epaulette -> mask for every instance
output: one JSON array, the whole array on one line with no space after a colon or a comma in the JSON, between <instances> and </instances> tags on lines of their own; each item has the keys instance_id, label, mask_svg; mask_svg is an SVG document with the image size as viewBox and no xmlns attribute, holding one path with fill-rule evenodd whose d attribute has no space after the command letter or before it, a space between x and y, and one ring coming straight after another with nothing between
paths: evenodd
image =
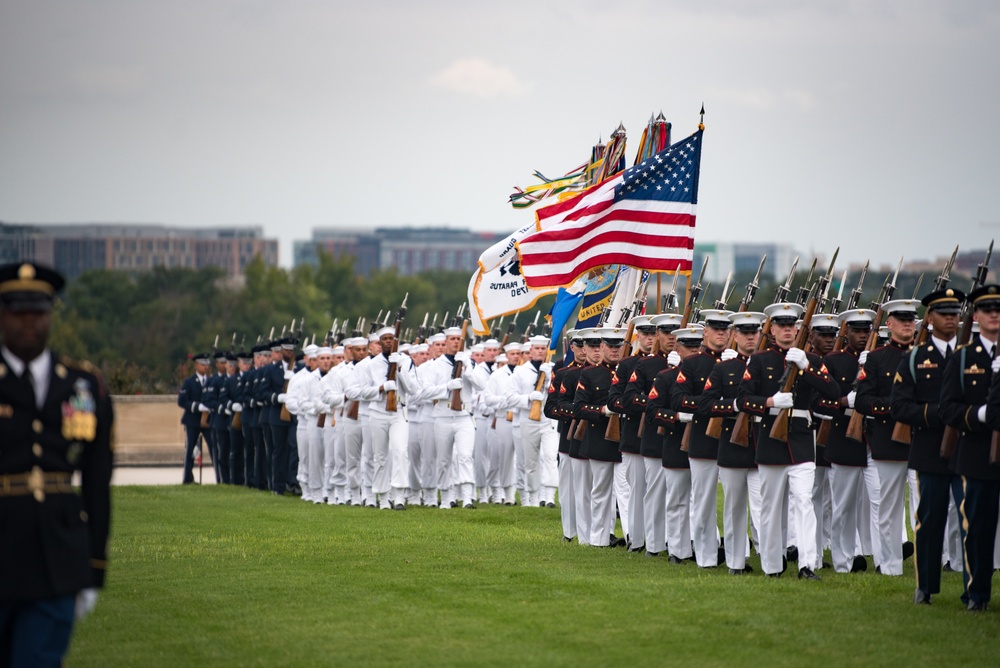
<instances>
[{"instance_id":1,"label":"epaulette","mask_svg":"<svg viewBox=\"0 0 1000 668\"><path fill-rule=\"evenodd\" d=\"M58 362L66 367L78 371L94 376L97 382L99 391L102 398L108 395L106 382L103 373L100 368L85 360L77 360L59 355Z\"/></svg>"}]
</instances>

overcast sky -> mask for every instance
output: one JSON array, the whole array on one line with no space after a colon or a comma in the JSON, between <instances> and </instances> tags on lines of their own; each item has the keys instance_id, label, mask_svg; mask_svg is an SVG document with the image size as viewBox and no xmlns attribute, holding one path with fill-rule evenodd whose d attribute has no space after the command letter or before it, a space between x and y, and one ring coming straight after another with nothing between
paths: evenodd
<instances>
[{"instance_id":1,"label":"overcast sky","mask_svg":"<svg viewBox=\"0 0 1000 668\"><path fill-rule=\"evenodd\" d=\"M292 240L309 238L311 227L439 225L508 232L533 216L506 204L513 185L530 186L533 169L554 177L585 161L592 144L623 122L628 131L630 164L649 114L664 111L677 140L695 130L702 101L707 111L696 238L703 240L785 239L803 251L827 252L839 243L844 259L882 261L943 255L955 245L982 249L1000 230L1000 3L977 0L687 0L543 2L264 0L79 1L0 0L0 220L12 222L137 222L187 226L258 224L280 241L282 263L290 264Z\"/></svg>"}]
</instances>

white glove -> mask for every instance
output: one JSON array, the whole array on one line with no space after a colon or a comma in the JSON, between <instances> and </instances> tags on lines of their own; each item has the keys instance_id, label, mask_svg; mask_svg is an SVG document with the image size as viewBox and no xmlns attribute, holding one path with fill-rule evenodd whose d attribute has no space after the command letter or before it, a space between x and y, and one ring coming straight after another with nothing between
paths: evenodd
<instances>
[{"instance_id":1,"label":"white glove","mask_svg":"<svg viewBox=\"0 0 1000 668\"><path fill-rule=\"evenodd\" d=\"M847 403L848 407L853 409L855 406L856 395L856 391L852 391L847 394Z\"/></svg>"},{"instance_id":2,"label":"white glove","mask_svg":"<svg viewBox=\"0 0 1000 668\"><path fill-rule=\"evenodd\" d=\"M455 390L461 389L463 384L463 378L455 378L448 381L446 385L446 389L450 391Z\"/></svg>"},{"instance_id":3,"label":"white glove","mask_svg":"<svg viewBox=\"0 0 1000 668\"><path fill-rule=\"evenodd\" d=\"M397 387L396 381L392 380L385 380L382 385L382 390L385 392L396 391Z\"/></svg>"},{"instance_id":4,"label":"white glove","mask_svg":"<svg viewBox=\"0 0 1000 668\"><path fill-rule=\"evenodd\" d=\"M554 367L554 364L550 362L544 362L539 366L539 371L546 375L550 375Z\"/></svg>"},{"instance_id":5,"label":"white glove","mask_svg":"<svg viewBox=\"0 0 1000 668\"><path fill-rule=\"evenodd\" d=\"M734 349L728 348L723 350L721 356L721 361L725 362L733 359L738 357L738 352Z\"/></svg>"},{"instance_id":6,"label":"white glove","mask_svg":"<svg viewBox=\"0 0 1000 668\"><path fill-rule=\"evenodd\" d=\"M991 366L992 372L995 374L1000 372L1000 357L997 357L992 361Z\"/></svg>"},{"instance_id":7,"label":"white glove","mask_svg":"<svg viewBox=\"0 0 1000 668\"><path fill-rule=\"evenodd\" d=\"M285 380L290 380L295 374L295 372L291 369L289 369L284 372L283 376Z\"/></svg>"},{"instance_id":8,"label":"white glove","mask_svg":"<svg viewBox=\"0 0 1000 668\"><path fill-rule=\"evenodd\" d=\"M200 445L196 445L193 451L193 459L197 460L198 459L200 458L202 453Z\"/></svg>"},{"instance_id":9,"label":"white glove","mask_svg":"<svg viewBox=\"0 0 1000 668\"><path fill-rule=\"evenodd\" d=\"M241 403L237 402L233 403L231 407L233 412L241 412L243 411L243 407Z\"/></svg>"},{"instance_id":10,"label":"white glove","mask_svg":"<svg viewBox=\"0 0 1000 668\"><path fill-rule=\"evenodd\" d=\"M793 347L786 352L786 361L797 365L802 371L809 367L809 361L805 352L801 349Z\"/></svg>"},{"instance_id":11,"label":"white glove","mask_svg":"<svg viewBox=\"0 0 1000 668\"><path fill-rule=\"evenodd\" d=\"M98 590L95 588L86 588L77 593L75 604L74 617L76 621L83 618L93 611L96 605L98 597Z\"/></svg>"},{"instance_id":12,"label":"white glove","mask_svg":"<svg viewBox=\"0 0 1000 668\"><path fill-rule=\"evenodd\" d=\"M859 367L864 365L867 359L868 353L867 349L866 351L862 351L859 357L858 361Z\"/></svg>"},{"instance_id":13,"label":"white glove","mask_svg":"<svg viewBox=\"0 0 1000 668\"><path fill-rule=\"evenodd\" d=\"M286 402L287 396L285 393L281 393L277 395L277 402L283 404Z\"/></svg>"},{"instance_id":14,"label":"white glove","mask_svg":"<svg viewBox=\"0 0 1000 668\"><path fill-rule=\"evenodd\" d=\"M398 365L402 362L403 356L400 352L394 352L389 355L388 359L388 363Z\"/></svg>"},{"instance_id":15,"label":"white glove","mask_svg":"<svg viewBox=\"0 0 1000 668\"><path fill-rule=\"evenodd\" d=\"M538 391L532 391L528 396L529 402L541 401L545 401L545 393Z\"/></svg>"},{"instance_id":16,"label":"white glove","mask_svg":"<svg viewBox=\"0 0 1000 668\"><path fill-rule=\"evenodd\" d=\"M605 405L601 407L601 411L603 415L608 416L613 412L608 406Z\"/></svg>"},{"instance_id":17,"label":"white glove","mask_svg":"<svg viewBox=\"0 0 1000 668\"><path fill-rule=\"evenodd\" d=\"M689 413L678 412L676 415L679 422L686 423L692 422L693 418L693 414Z\"/></svg>"},{"instance_id":18,"label":"white glove","mask_svg":"<svg viewBox=\"0 0 1000 668\"><path fill-rule=\"evenodd\" d=\"M460 362L464 365L468 365L471 359L470 354L466 351L460 351L455 354L455 361L456 363Z\"/></svg>"},{"instance_id":19,"label":"white glove","mask_svg":"<svg viewBox=\"0 0 1000 668\"><path fill-rule=\"evenodd\" d=\"M667 357L667 362L669 366L678 367L682 361L679 354L675 351L671 351Z\"/></svg>"},{"instance_id":20,"label":"white glove","mask_svg":"<svg viewBox=\"0 0 1000 668\"><path fill-rule=\"evenodd\" d=\"M231 416L233 414L231 410L229 409L225 409L225 411L224 411L226 415L230 415Z\"/></svg>"},{"instance_id":21,"label":"white glove","mask_svg":"<svg viewBox=\"0 0 1000 668\"><path fill-rule=\"evenodd\" d=\"M792 393L779 391L772 396L773 406L780 409L789 409L793 407L793 397Z\"/></svg>"},{"instance_id":22,"label":"white glove","mask_svg":"<svg viewBox=\"0 0 1000 668\"><path fill-rule=\"evenodd\" d=\"M205 404L201 403L200 402L198 406L200 412L210 412L210 410Z\"/></svg>"},{"instance_id":23,"label":"white glove","mask_svg":"<svg viewBox=\"0 0 1000 668\"><path fill-rule=\"evenodd\" d=\"M986 404L979 407L977 414L978 420L982 423L986 423Z\"/></svg>"}]
</instances>

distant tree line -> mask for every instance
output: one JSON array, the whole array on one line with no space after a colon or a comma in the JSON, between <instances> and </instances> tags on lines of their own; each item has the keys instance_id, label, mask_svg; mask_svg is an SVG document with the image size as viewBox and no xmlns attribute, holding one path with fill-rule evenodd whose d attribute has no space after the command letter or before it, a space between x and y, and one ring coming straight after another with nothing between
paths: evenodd
<instances>
[{"instance_id":1,"label":"distant tree line","mask_svg":"<svg viewBox=\"0 0 1000 668\"><path fill-rule=\"evenodd\" d=\"M183 378L191 373L190 356L210 349L217 335L220 349L229 349L235 332L238 348L253 346L257 339L305 317L304 336L324 338L334 318L354 324L362 316L370 322L381 310L397 311L405 293L409 293L407 325L415 331L426 313L453 314L466 299L469 276L466 272L430 271L403 277L394 270L379 271L367 277L356 274L351 258L336 259L321 251L317 266L302 265L290 270L266 266L259 258L246 267L244 284L238 285L214 267L197 270L157 268L143 273L101 270L87 272L69 283L57 307L51 341L53 348L70 357L89 360L103 368L113 394L168 394L176 392ZM869 273L860 305L866 307L877 295L885 277ZM735 311L754 272L734 276L735 291L726 306ZM776 283L762 281L751 309L759 310L772 301ZM894 298L910 298L917 282L916 275L900 275ZM722 285L712 285L703 296L702 308L710 308L721 295ZM653 312L656 296L656 279L649 280L647 312ZM849 275L843 298L845 304L858 279ZM678 281L677 291L681 310L685 301L685 280ZM794 277L791 300L806 277L803 271ZM661 298L670 290L671 277L662 276L660 283ZM541 299L535 307L547 314L554 297ZM934 277L925 277L920 294L930 291ZM830 290L830 299L837 297L839 274ZM967 281L957 280L952 283L963 290ZM520 330L533 316L520 318Z\"/></svg>"}]
</instances>

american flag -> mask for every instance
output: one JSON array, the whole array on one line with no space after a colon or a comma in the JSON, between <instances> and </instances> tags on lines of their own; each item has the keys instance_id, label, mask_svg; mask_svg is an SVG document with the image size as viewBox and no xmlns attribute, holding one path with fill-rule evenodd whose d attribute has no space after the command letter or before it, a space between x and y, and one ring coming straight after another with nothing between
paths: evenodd
<instances>
[{"instance_id":1,"label":"american flag","mask_svg":"<svg viewBox=\"0 0 1000 668\"><path fill-rule=\"evenodd\" d=\"M700 161L703 130L699 130L689 137L612 178L594 186L576 197L540 210L536 214L538 231L523 238L518 245L522 272L528 286L534 288L565 286L590 269L607 264L621 264L655 272L691 271Z\"/></svg>"}]
</instances>

